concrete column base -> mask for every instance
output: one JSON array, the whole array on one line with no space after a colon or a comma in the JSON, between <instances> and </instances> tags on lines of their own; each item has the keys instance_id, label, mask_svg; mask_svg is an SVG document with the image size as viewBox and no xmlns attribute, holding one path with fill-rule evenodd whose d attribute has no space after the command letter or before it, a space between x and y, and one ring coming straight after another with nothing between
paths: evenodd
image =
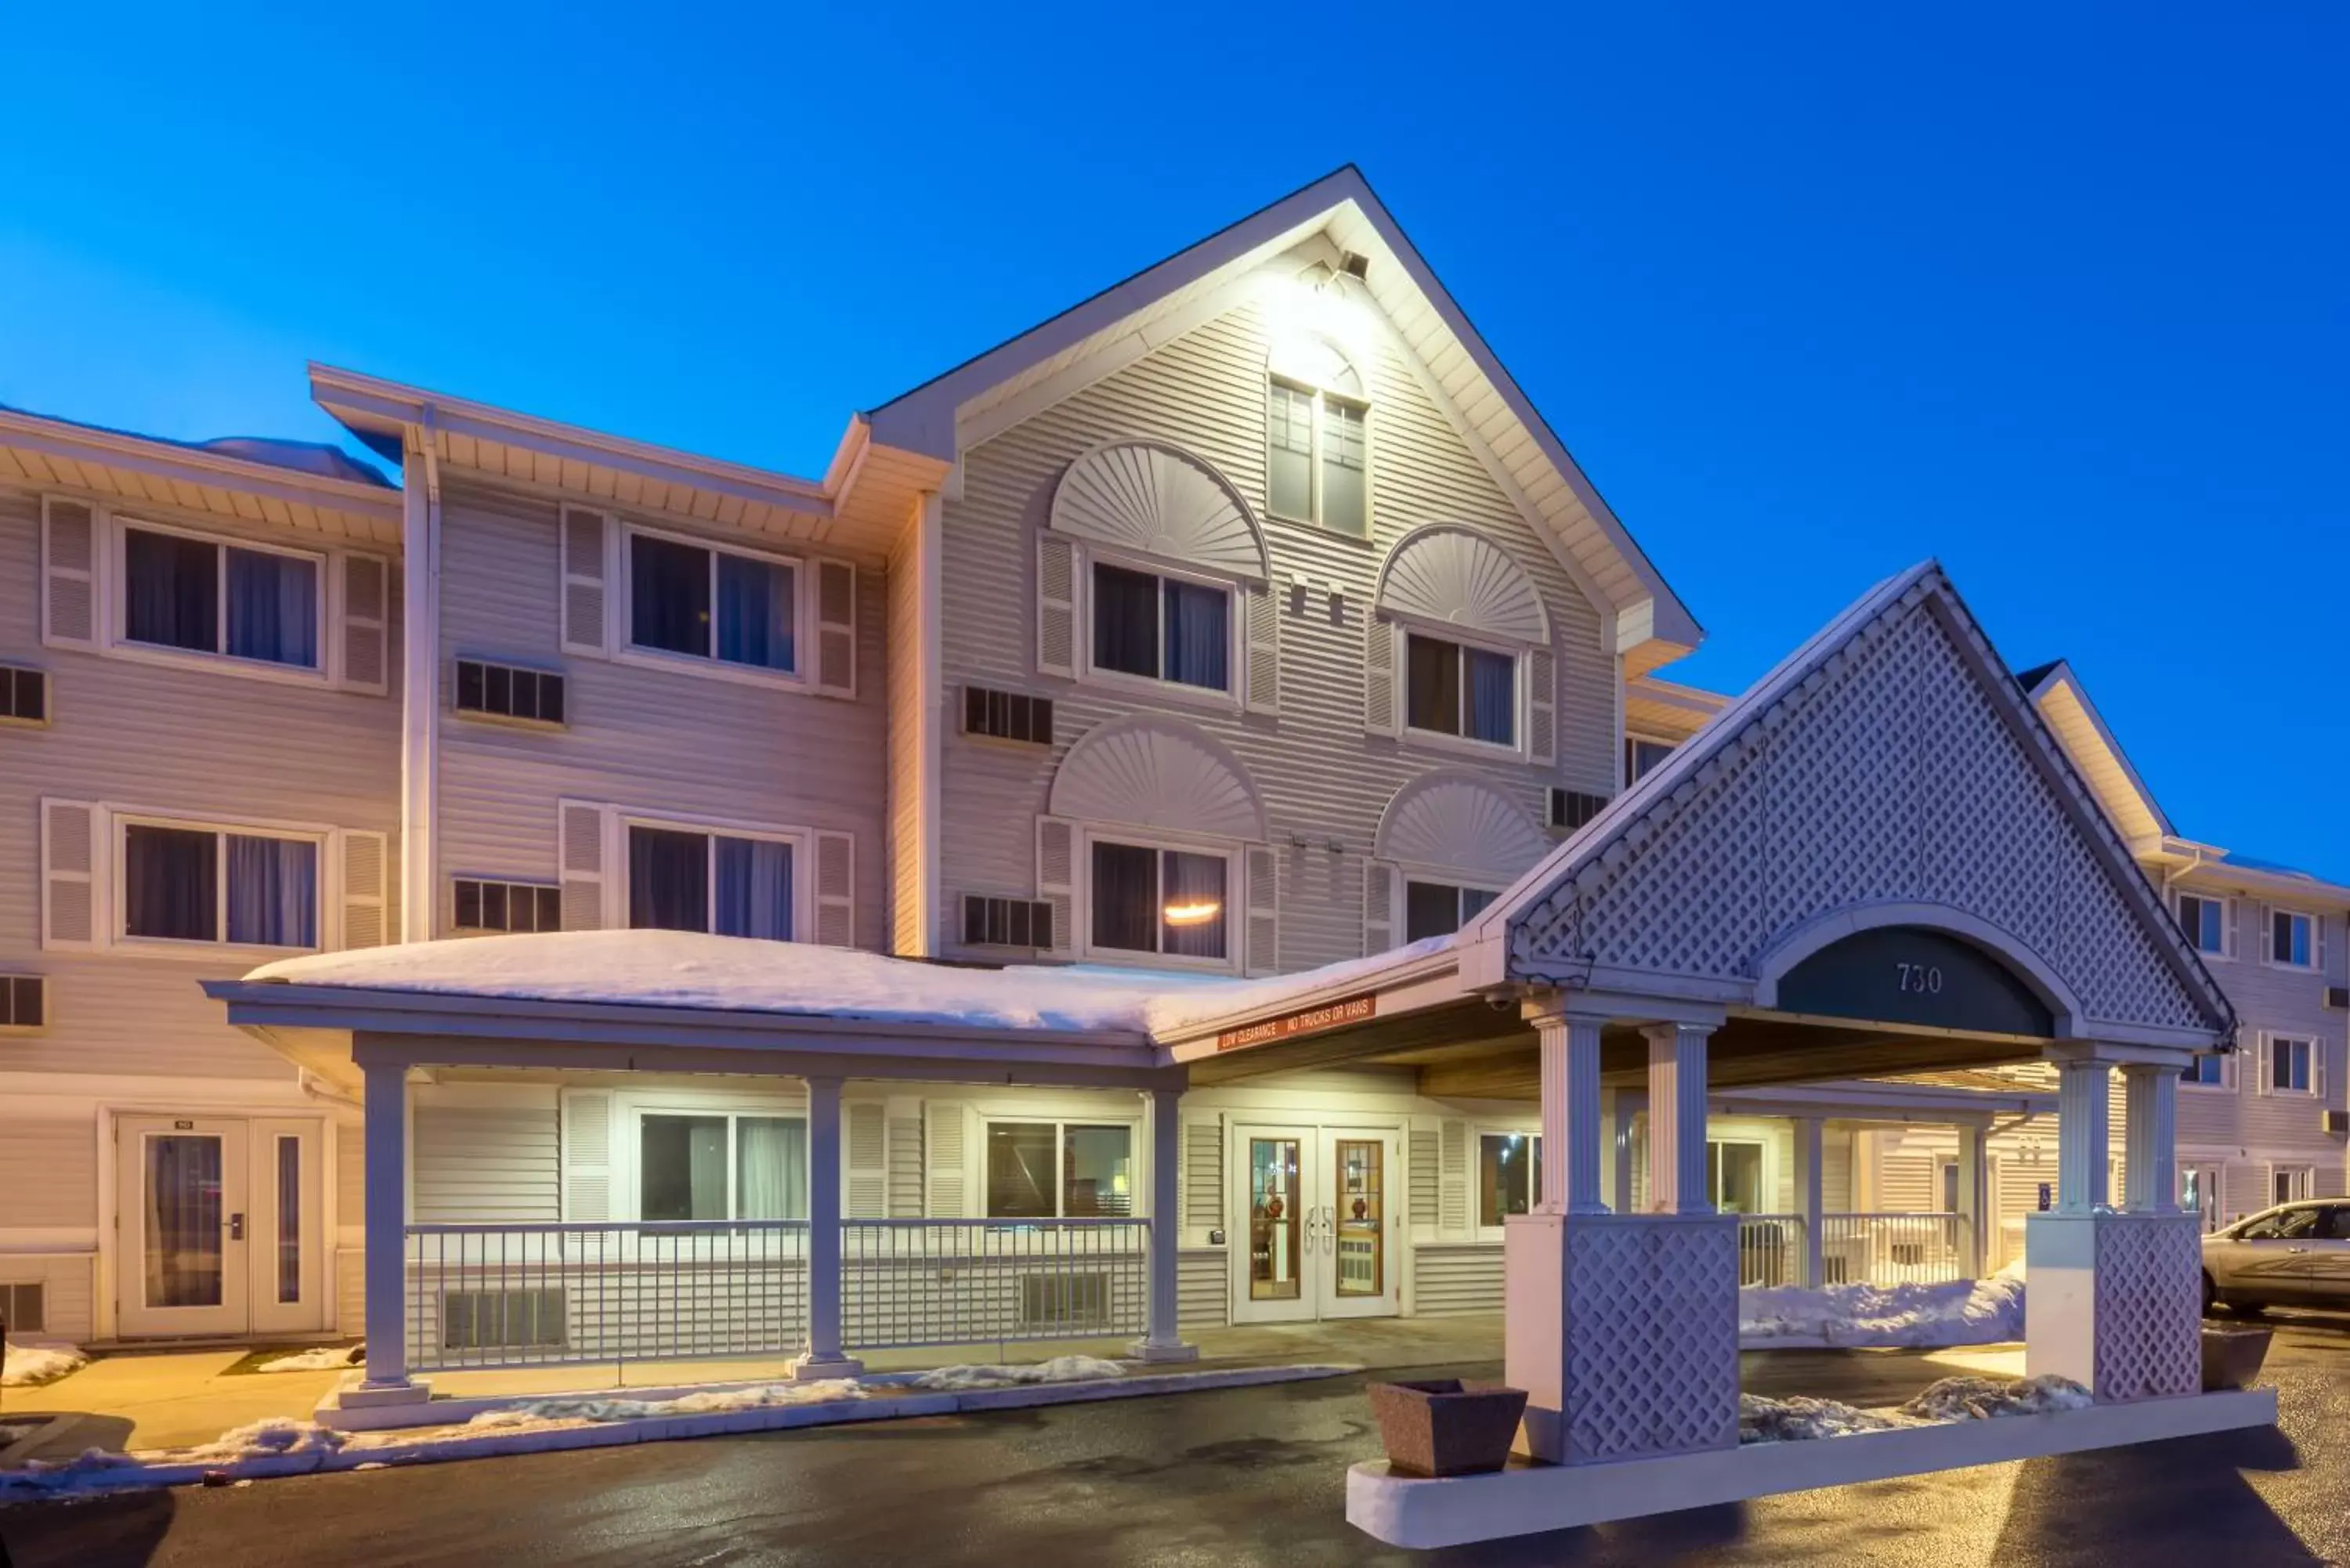
<instances>
[{"instance_id":1,"label":"concrete column base","mask_svg":"<svg viewBox=\"0 0 2350 1568\"><path fill-rule=\"evenodd\" d=\"M345 1386L335 1393L335 1402L339 1407L349 1409L383 1407L429 1403L432 1397L431 1384L421 1379L405 1379L396 1382L375 1383L359 1382Z\"/></svg>"},{"instance_id":2,"label":"concrete column base","mask_svg":"<svg viewBox=\"0 0 2350 1568\"><path fill-rule=\"evenodd\" d=\"M819 1356L812 1353L794 1359L788 1366L793 1381L806 1382L860 1376L866 1371L862 1361L844 1355Z\"/></svg>"},{"instance_id":3,"label":"concrete column base","mask_svg":"<svg viewBox=\"0 0 2350 1568\"><path fill-rule=\"evenodd\" d=\"M1180 1342L1159 1345L1145 1340L1131 1343L1128 1347L1128 1358L1152 1364L1181 1363L1195 1361L1199 1358L1199 1348L1194 1345Z\"/></svg>"}]
</instances>

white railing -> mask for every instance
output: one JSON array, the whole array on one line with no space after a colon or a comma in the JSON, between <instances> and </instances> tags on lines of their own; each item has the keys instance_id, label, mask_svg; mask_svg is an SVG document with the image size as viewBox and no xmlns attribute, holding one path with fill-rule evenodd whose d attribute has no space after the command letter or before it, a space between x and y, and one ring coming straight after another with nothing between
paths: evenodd
<instances>
[{"instance_id":1,"label":"white railing","mask_svg":"<svg viewBox=\"0 0 2350 1568\"><path fill-rule=\"evenodd\" d=\"M1864 1282L1878 1284L1944 1282L1967 1277L1970 1271L1970 1224L1964 1217L1953 1212L1828 1213L1822 1217L1821 1252L1825 1283Z\"/></svg>"},{"instance_id":2,"label":"white railing","mask_svg":"<svg viewBox=\"0 0 2350 1568\"><path fill-rule=\"evenodd\" d=\"M1804 1219L1801 1214L1744 1214L1738 1217L1739 1282L1742 1288L1803 1284Z\"/></svg>"},{"instance_id":3,"label":"white railing","mask_svg":"<svg viewBox=\"0 0 2350 1568\"><path fill-rule=\"evenodd\" d=\"M1150 1224L1147 1219L850 1220L843 1224L842 1323L844 1345L852 1350L935 1345L996 1343L1142 1334L1146 1329Z\"/></svg>"},{"instance_id":4,"label":"white railing","mask_svg":"<svg viewBox=\"0 0 2350 1568\"><path fill-rule=\"evenodd\" d=\"M807 1223L802 1220L768 1221L529 1224L414 1224L406 1228L408 1363L417 1371L791 1354L805 1346L807 1325Z\"/></svg>"}]
</instances>

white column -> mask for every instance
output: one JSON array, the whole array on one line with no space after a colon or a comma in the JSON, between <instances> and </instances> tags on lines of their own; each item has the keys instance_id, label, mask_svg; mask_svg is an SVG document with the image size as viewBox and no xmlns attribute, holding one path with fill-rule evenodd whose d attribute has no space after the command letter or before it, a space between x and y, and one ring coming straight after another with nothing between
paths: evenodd
<instances>
[{"instance_id":1,"label":"white column","mask_svg":"<svg viewBox=\"0 0 2350 1568\"><path fill-rule=\"evenodd\" d=\"M2175 1212L2178 1192L2175 1134L2178 1069L2155 1064L2132 1064L2124 1067L2126 1128L2125 1179L2127 1189L2125 1207L2133 1212Z\"/></svg>"},{"instance_id":2,"label":"white column","mask_svg":"<svg viewBox=\"0 0 2350 1568\"><path fill-rule=\"evenodd\" d=\"M1794 1120L1794 1187L1802 1220L1801 1284L1816 1290L1824 1284L1823 1245L1824 1238L1823 1118L1806 1116Z\"/></svg>"},{"instance_id":3,"label":"white column","mask_svg":"<svg viewBox=\"0 0 2350 1568\"><path fill-rule=\"evenodd\" d=\"M1648 1041L1650 1200L1654 1211L1689 1214L1712 1212L1707 1187L1707 1056L1711 1026L1683 1023L1652 1025L1645 1032Z\"/></svg>"},{"instance_id":4,"label":"white column","mask_svg":"<svg viewBox=\"0 0 2350 1568\"><path fill-rule=\"evenodd\" d=\"M1540 1044L1542 1141L1539 1213L1607 1213L1601 1185L1600 1055L1602 1023L1597 1017L1576 1017L1530 1004L1525 1014L1536 1025Z\"/></svg>"},{"instance_id":5,"label":"white column","mask_svg":"<svg viewBox=\"0 0 2350 1568\"><path fill-rule=\"evenodd\" d=\"M2106 1205L2109 1149L2109 1116L2110 1064L2093 1060L2064 1060L2059 1063L2058 1189L2056 1212L2085 1215Z\"/></svg>"},{"instance_id":6,"label":"white column","mask_svg":"<svg viewBox=\"0 0 2350 1568\"><path fill-rule=\"evenodd\" d=\"M1985 1272L1990 1241L1987 1227L1996 1220L1994 1206L1988 1202L1988 1178L1985 1127L1977 1122L1959 1126L1957 1204L1961 1224L1960 1263L1968 1278L1981 1278Z\"/></svg>"},{"instance_id":7,"label":"white column","mask_svg":"<svg viewBox=\"0 0 2350 1568\"><path fill-rule=\"evenodd\" d=\"M1146 1337L1129 1346L1130 1353L1140 1360L1157 1362L1196 1360L1197 1347L1181 1342L1179 1327L1179 1224L1180 1159L1179 1108L1180 1089L1153 1090L1147 1095L1150 1138L1149 1198L1147 1264L1149 1280ZM1390 1179L1382 1199L1394 1189Z\"/></svg>"},{"instance_id":8,"label":"white column","mask_svg":"<svg viewBox=\"0 0 2350 1568\"><path fill-rule=\"evenodd\" d=\"M851 1376L862 1371L862 1364L845 1355L842 1345L841 1304L842 1211L841 1078L835 1076L812 1076L806 1079L808 1099L808 1151L807 1349L793 1365L793 1376L803 1379Z\"/></svg>"},{"instance_id":9,"label":"white column","mask_svg":"<svg viewBox=\"0 0 2350 1568\"><path fill-rule=\"evenodd\" d=\"M407 1184L406 1065L400 1064L369 1063L363 1067L364 1190L365 1387L390 1392L414 1388L407 1375L405 1282Z\"/></svg>"},{"instance_id":10,"label":"white column","mask_svg":"<svg viewBox=\"0 0 2350 1568\"><path fill-rule=\"evenodd\" d=\"M400 925L393 939L404 942L432 940L437 901L433 879L442 659L439 630L440 519L437 456L425 456L411 435L403 467L402 592L403 661L400 678L402 711L400 831ZM420 432L424 442L436 439L429 423Z\"/></svg>"}]
</instances>

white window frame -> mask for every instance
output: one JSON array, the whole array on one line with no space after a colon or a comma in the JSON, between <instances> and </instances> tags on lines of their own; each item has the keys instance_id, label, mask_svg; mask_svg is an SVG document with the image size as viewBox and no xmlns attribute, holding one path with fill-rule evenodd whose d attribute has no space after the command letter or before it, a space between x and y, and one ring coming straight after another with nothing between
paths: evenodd
<instances>
[{"instance_id":1,"label":"white window frame","mask_svg":"<svg viewBox=\"0 0 2350 1568\"><path fill-rule=\"evenodd\" d=\"M1758 1149L1759 1183L1766 1199L1775 1198L1777 1191L1776 1147L1770 1137L1758 1133L1736 1133L1722 1135L1709 1132L1705 1140L1709 1146L1736 1144ZM1710 1189L1707 1199L1719 1212L1730 1212L1720 1209L1720 1192ZM1754 1212L1768 1213L1773 1211L1767 1207Z\"/></svg>"},{"instance_id":2,"label":"white window frame","mask_svg":"<svg viewBox=\"0 0 2350 1568\"><path fill-rule=\"evenodd\" d=\"M1624 750L1621 761L1624 775L1620 782L1620 788L1627 789L1647 774L1633 775L1631 769L1632 754L1637 747L1644 745L1659 746L1665 748L1665 755L1646 771L1651 772L1662 765L1679 747L1680 742L1661 737L1627 730L1624 736Z\"/></svg>"},{"instance_id":3,"label":"white window frame","mask_svg":"<svg viewBox=\"0 0 2350 1568\"><path fill-rule=\"evenodd\" d=\"M1397 734L1408 744L1493 760L1528 761L1530 757L1531 712L1526 646L1457 626L1435 626L1409 616L1388 616L1394 647ZM1411 636L1508 657L1513 666L1513 741L1507 744L1417 727L1410 721L1409 639ZM1465 724L1468 701L1469 660L1461 659L1461 710Z\"/></svg>"},{"instance_id":4,"label":"white window frame","mask_svg":"<svg viewBox=\"0 0 2350 1568\"><path fill-rule=\"evenodd\" d=\"M1100 824L1079 824L1076 837L1080 864L1075 870L1076 885L1073 913L1075 947L1084 959L1107 963L1213 973L1240 973L1246 942L1245 855L1243 847L1229 841ZM1092 938L1092 849L1097 840L1130 847L1222 857L1226 864L1225 926L1226 953L1222 959L1206 959L1096 946Z\"/></svg>"},{"instance_id":5,"label":"white window frame","mask_svg":"<svg viewBox=\"0 0 2350 1568\"><path fill-rule=\"evenodd\" d=\"M617 1222L645 1223L641 1210L642 1119L646 1115L709 1117L725 1116L728 1120L727 1199L730 1222L738 1199L734 1119L743 1116L801 1120L805 1127L810 1116L805 1094L746 1094L677 1088L619 1091L614 1095L613 1116L622 1133L611 1161L611 1174L618 1191L610 1205Z\"/></svg>"},{"instance_id":6,"label":"white window frame","mask_svg":"<svg viewBox=\"0 0 2350 1568\"><path fill-rule=\"evenodd\" d=\"M1303 377L1267 367L1264 400L1264 446L1268 474L1265 497L1267 516L1315 529L1333 537L1367 545L1371 542L1376 508L1375 476L1377 468L1375 400L1364 367L1326 339L1320 339L1330 351L1347 362L1365 386L1364 395L1357 397L1311 382ZM1358 535L1326 523L1323 470L1328 405L1332 400L1362 411L1364 456L1364 530ZM1274 508L1270 475L1273 429L1272 408L1275 386L1311 399L1309 482L1311 516L1300 517Z\"/></svg>"},{"instance_id":7,"label":"white window frame","mask_svg":"<svg viewBox=\"0 0 2350 1568\"><path fill-rule=\"evenodd\" d=\"M607 864L618 867L607 884L617 886L617 898L607 907L608 927L633 930L629 923L631 859L628 830L637 826L671 832L701 834L710 840L705 934L713 934L716 893L715 839L724 837L790 844L793 848L793 943L808 945L816 913L813 878L815 874L813 831L806 828L754 825L661 815L621 808L611 813L615 843L607 845Z\"/></svg>"},{"instance_id":8,"label":"white window frame","mask_svg":"<svg viewBox=\"0 0 2350 1568\"><path fill-rule=\"evenodd\" d=\"M334 859L335 830L319 825L190 817L164 812L104 807L108 819L109 844L112 860L107 890L112 904L106 928L109 949L145 956L181 956L210 961L229 954L258 961L328 950L338 942L339 877ZM230 836L283 839L313 844L317 858L315 943L307 946L280 946L130 935L127 929L127 831L132 826L213 834L216 857L216 929L226 932L228 888L225 840Z\"/></svg>"},{"instance_id":9,"label":"white window frame","mask_svg":"<svg viewBox=\"0 0 2350 1568\"><path fill-rule=\"evenodd\" d=\"M1504 1239L1504 1226L1484 1224L1482 1208L1482 1173L1483 1143L1486 1138L1523 1137L1527 1141L1533 1159L1530 1169L1529 1213L1543 1200L1539 1181L1541 1134L1538 1127L1508 1126L1498 1124L1472 1124L1471 1133L1471 1168L1469 1174L1469 1201L1471 1208L1471 1228L1480 1242L1499 1242Z\"/></svg>"},{"instance_id":10,"label":"white window frame","mask_svg":"<svg viewBox=\"0 0 2350 1568\"><path fill-rule=\"evenodd\" d=\"M2319 916L2287 907L2272 905L2262 907L2262 913L2265 927L2262 936L2268 966L2297 972L2314 972L2320 966L2320 942ZM2280 919L2299 923L2306 929L2307 963L2294 962L2276 950L2274 934L2276 923Z\"/></svg>"},{"instance_id":11,"label":"white window frame","mask_svg":"<svg viewBox=\"0 0 2350 1568\"><path fill-rule=\"evenodd\" d=\"M2217 1063L2220 1075L2216 1081L2205 1082L2181 1074L2180 1084L2183 1090L2208 1094L2232 1092L2236 1086L2236 1060L2239 1053L2199 1053L2195 1059L2197 1064L2208 1061Z\"/></svg>"},{"instance_id":12,"label":"white window frame","mask_svg":"<svg viewBox=\"0 0 2350 1568\"><path fill-rule=\"evenodd\" d=\"M2207 961L2230 961L2236 956L2236 934L2237 914L2234 898L2190 889L2178 889L2173 894L2171 909L2174 919L2197 952ZM2221 947L2217 952L2201 947L2199 933L2187 932L2182 901L2189 898L2220 908Z\"/></svg>"},{"instance_id":13,"label":"white window frame","mask_svg":"<svg viewBox=\"0 0 2350 1568\"><path fill-rule=\"evenodd\" d=\"M992 1104L979 1108L980 1134L976 1147L979 1218L993 1223L1010 1225L1042 1222L1045 1218L1116 1220L1148 1218L1148 1183L1144 1164L1140 1116L1131 1114L1090 1115L1080 1112L1058 1111L1024 1114ZM991 1205L989 1147L993 1129L998 1126L1052 1126L1055 1130L1053 1188L1055 1209L1054 1216L998 1216L987 1211ZM1065 1178L1067 1128L1072 1127L1119 1127L1127 1133L1129 1189L1129 1212L1123 1216L1066 1216Z\"/></svg>"},{"instance_id":14,"label":"white window frame","mask_svg":"<svg viewBox=\"0 0 2350 1568\"><path fill-rule=\"evenodd\" d=\"M802 691L813 690L809 670L816 612L813 563L806 557L647 525L614 515L610 532L617 540L617 560L609 570L617 588L618 620L612 634L613 659L618 662L771 688ZM703 656L633 643L633 539L639 535L702 551L711 556L712 653ZM718 640L717 556L730 555L767 565L789 567L794 573L794 667L787 670L735 663L717 657Z\"/></svg>"},{"instance_id":15,"label":"white window frame","mask_svg":"<svg viewBox=\"0 0 2350 1568\"><path fill-rule=\"evenodd\" d=\"M2314 1198L2314 1167L2307 1164L2273 1164L2269 1168L2266 1194L2272 1201L2262 1211L2292 1204L2304 1202ZM2280 1198L2275 1194L2279 1177L2289 1179L2295 1189L2290 1197Z\"/></svg>"},{"instance_id":16,"label":"white window frame","mask_svg":"<svg viewBox=\"0 0 2350 1568\"><path fill-rule=\"evenodd\" d=\"M1080 681L1164 697L1234 711L1243 708L1247 678L1245 629L1243 622L1246 608L1238 581L1213 572L1087 541L1075 541L1082 609L1075 666ZM1094 587L1094 566L1097 564L1221 591L1226 599L1228 688L1220 691L1156 676L1145 676L1098 667L1094 662L1094 618L1099 609ZM1162 667L1164 660L1164 622L1156 649Z\"/></svg>"},{"instance_id":17,"label":"white window frame","mask_svg":"<svg viewBox=\"0 0 2350 1568\"><path fill-rule=\"evenodd\" d=\"M336 643L340 620L331 603L338 582L334 552L299 548L236 535L109 512L103 514L101 555L107 580L100 587L103 649L110 656L135 661L238 675L244 678L308 687L331 687L338 678ZM218 554L216 591L219 597L217 622L224 650L207 651L131 640L127 634L128 606L127 535L134 529L211 545ZM224 650L229 633L227 551L230 547L310 561L316 570L315 635L319 662L310 668L232 655Z\"/></svg>"},{"instance_id":18,"label":"white window frame","mask_svg":"<svg viewBox=\"0 0 2350 1568\"><path fill-rule=\"evenodd\" d=\"M1458 909L1458 894L1465 892L1478 892L1487 895L1488 907L1505 888L1489 886L1481 879L1465 877L1461 873L1418 869L1408 865L1399 864L1397 879L1401 904L1391 927L1400 939L1409 940L1409 888L1412 883L1448 888L1456 894L1456 912ZM1455 928L1456 931L1467 923L1464 918Z\"/></svg>"},{"instance_id":19,"label":"white window frame","mask_svg":"<svg viewBox=\"0 0 2350 1568\"><path fill-rule=\"evenodd\" d=\"M2262 1067L2266 1091L2274 1096L2286 1096L2314 1098L2318 1094L2318 1053L2321 1044L2313 1036L2272 1033L2265 1036ZM2280 1047L2300 1047L2303 1053L2304 1082L2300 1087L2279 1084L2275 1077Z\"/></svg>"}]
</instances>

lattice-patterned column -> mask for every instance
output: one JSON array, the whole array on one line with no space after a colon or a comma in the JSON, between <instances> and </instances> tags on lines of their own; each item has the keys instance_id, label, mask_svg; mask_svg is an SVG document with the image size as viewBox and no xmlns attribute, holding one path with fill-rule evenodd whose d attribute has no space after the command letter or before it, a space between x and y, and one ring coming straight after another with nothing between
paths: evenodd
<instances>
[{"instance_id":1,"label":"lattice-patterned column","mask_svg":"<svg viewBox=\"0 0 2350 1568\"><path fill-rule=\"evenodd\" d=\"M2081 1056L2059 1062L2058 1213L2085 1214L2106 1206L2108 1192L2110 1061Z\"/></svg>"},{"instance_id":2,"label":"lattice-patterned column","mask_svg":"<svg viewBox=\"0 0 2350 1568\"><path fill-rule=\"evenodd\" d=\"M2168 1213L2176 1211L2178 1189L2175 1137L2178 1070L2164 1064L2131 1064L2124 1067L2126 1123L2125 1208L2133 1212Z\"/></svg>"},{"instance_id":3,"label":"lattice-patterned column","mask_svg":"<svg viewBox=\"0 0 2350 1568\"><path fill-rule=\"evenodd\" d=\"M1602 1020L1596 1016L1573 1016L1548 1000L1527 1002L1523 1015L1537 1028L1540 1048L1542 1142L1540 1162L1542 1176L1539 1212L1606 1212L1601 1188L1601 1094L1599 1079Z\"/></svg>"},{"instance_id":4,"label":"lattice-patterned column","mask_svg":"<svg viewBox=\"0 0 2350 1568\"><path fill-rule=\"evenodd\" d=\"M1679 1023L1655 1025L1645 1031L1648 1043L1650 1209L1657 1212L1696 1214L1711 1212L1711 1196L1707 1189L1707 1057L1711 1026Z\"/></svg>"}]
</instances>

